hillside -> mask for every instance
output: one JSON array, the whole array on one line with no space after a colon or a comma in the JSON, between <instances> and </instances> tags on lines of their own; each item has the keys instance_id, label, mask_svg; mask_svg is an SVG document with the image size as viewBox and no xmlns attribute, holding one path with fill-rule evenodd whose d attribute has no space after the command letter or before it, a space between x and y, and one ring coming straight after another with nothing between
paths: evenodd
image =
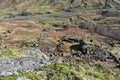
<instances>
[{"instance_id":1,"label":"hillside","mask_svg":"<svg viewBox=\"0 0 120 80\"><path fill-rule=\"evenodd\" d=\"M0 80L120 80L120 0L0 0Z\"/></svg>"},{"instance_id":2,"label":"hillside","mask_svg":"<svg viewBox=\"0 0 120 80\"><path fill-rule=\"evenodd\" d=\"M15 12L19 12L24 11L34 13L42 13L43 10L43 12L48 11L57 11L62 10L67 11L77 9L83 9L81 8L88 9L107 9L112 8L119 9L120 7L120 3L119 5L120 1L118 0L45 0L47 1L41 0L1 0L0 3L0 8L2 9L6 9L10 11L11 11L11 13ZM10 13L8 12L6 11L6 13Z\"/></svg>"}]
</instances>

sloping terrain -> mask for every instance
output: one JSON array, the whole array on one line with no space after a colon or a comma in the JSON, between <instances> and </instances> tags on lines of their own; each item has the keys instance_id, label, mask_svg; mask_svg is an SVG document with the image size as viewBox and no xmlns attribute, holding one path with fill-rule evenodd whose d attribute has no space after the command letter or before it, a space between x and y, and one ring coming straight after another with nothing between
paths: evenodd
<instances>
[{"instance_id":1,"label":"sloping terrain","mask_svg":"<svg viewBox=\"0 0 120 80\"><path fill-rule=\"evenodd\" d=\"M68 11L81 9L85 8L83 9L106 9L113 8L118 9L120 8L120 4L119 4L120 2L117 0L60 0L62 1L56 0L45 0L47 1L41 0L1 0L0 3L0 9L4 10L3 12L12 14L19 13L23 11L29 12L32 13L41 13L51 11L51 12L58 11Z\"/></svg>"},{"instance_id":2,"label":"sloping terrain","mask_svg":"<svg viewBox=\"0 0 120 80\"><path fill-rule=\"evenodd\" d=\"M119 80L120 78L120 0L0 0L0 58L0 80Z\"/></svg>"}]
</instances>

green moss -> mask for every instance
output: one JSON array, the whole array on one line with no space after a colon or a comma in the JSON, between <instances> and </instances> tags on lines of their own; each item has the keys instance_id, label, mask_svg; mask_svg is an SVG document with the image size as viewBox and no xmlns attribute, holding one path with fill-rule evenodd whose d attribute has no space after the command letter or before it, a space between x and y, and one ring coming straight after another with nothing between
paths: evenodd
<instances>
[{"instance_id":1,"label":"green moss","mask_svg":"<svg viewBox=\"0 0 120 80\"><path fill-rule=\"evenodd\" d=\"M64 64L54 64L46 66L40 69L45 70L53 70L63 72L69 72L70 68L69 70L69 67Z\"/></svg>"},{"instance_id":2,"label":"green moss","mask_svg":"<svg viewBox=\"0 0 120 80\"><path fill-rule=\"evenodd\" d=\"M38 72L23 72L18 75L16 75L5 77L0 78L2 80L15 80L19 78L20 77L26 77L32 80L41 80L42 78L43 77L38 74L36 73Z\"/></svg>"},{"instance_id":3,"label":"green moss","mask_svg":"<svg viewBox=\"0 0 120 80\"><path fill-rule=\"evenodd\" d=\"M46 66L40 69L48 72L47 73L48 80L72 80L69 78L73 75L70 75L69 77L70 69L67 65L63 64L54 64Z\"/></svg>"},{"instance_id":4,"label":"green moss","mask_svg":"<svg viewBox=\"0 0 120 80\"><path fill-rule=\"evenodd\" d=\"M12 51L8 49L4 50L1 50L1 55L12 55Z\"/></svg>"},{"instance_id":5,"label":"green moss","mask_svg":"<svg viewBox=\"0 0 120 80\"><path fill-rule=\"evenodd\" d=\"M21 53L20 53L18 49L3 49L5 50L1 50L0 53L0 57L25 57L27 55L25 55Z\"/></svg>"},{"instance_id":6,"label":"green moss","mask_svg":"<svg viewBox=\"0 0 120 80\"><path fill-rule=\"evenodd\" d=\"M88 64L90 63L84 63L80 62L82 63L73 63L69 64L69 66L66 64L54 64L46 66L40 69L48 72L47 75L50 80L71 80L75 78L79 80L89 80L87 79L94 80L118 80L118 78L114 75L113 75L109 69L105 68L96 68L91 65Z\"/></svg>"}]
</instances>

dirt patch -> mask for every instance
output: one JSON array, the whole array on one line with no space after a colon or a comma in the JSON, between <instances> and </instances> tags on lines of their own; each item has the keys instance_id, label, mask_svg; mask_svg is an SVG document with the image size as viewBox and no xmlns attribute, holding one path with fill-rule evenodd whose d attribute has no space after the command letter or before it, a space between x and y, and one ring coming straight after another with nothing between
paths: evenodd
<instances>
[{"instance_id":1,"label":"dirt patch","mask_svg":"<svg viewBox=\"0 0 120 80\"><path fill-rule=\"evenodd\" d=\"M108 41L109 38L102 36L96 33L95 32L93 36L93 32L92 34L90 31L83 29L72 27L66 30L62 30L51 32L50 33L49 35L48 33L49 37L50 37L54 40L60 40L58 39L64 36L71 37L71 38L75 38L84 39L90 41L91 37L93 39L95 43L100 43L98 42L102 43L100 42L105 42L106 38Z\"/></svg>"}]
</instances>

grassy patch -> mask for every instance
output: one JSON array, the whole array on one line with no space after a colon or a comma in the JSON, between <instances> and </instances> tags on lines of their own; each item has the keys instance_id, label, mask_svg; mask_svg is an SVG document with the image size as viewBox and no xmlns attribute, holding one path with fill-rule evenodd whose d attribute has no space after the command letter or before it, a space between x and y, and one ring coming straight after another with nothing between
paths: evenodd
<instances>
[{"instance_id":1,"label":"grassy patch","mask_svg":"<svg viewBox=\"0 0 120 80\"><path fill-rule=\"evenodd\" d=\"M113 75L109 69L102 67L98 67L100 68L96 67L96 68L86 63L75 63L71 64L67 65L69 64L55 64L49 65L41 69L48 72L47 75L48 76L50 80L70 80L74 79L81 80L89 80L87 79L92 80L118 80L118 78L114 75Z\"/></svg>"},{"instance_id":2,"label":"grassy patch","mask_svg":"<svg viewBox=\"0 0 120 80\"><path fill-rule=\"evenodd\" d=\"M115 75L113 75L109 69L102 67L93 67L95 66L88 64L90 63L86 63L80 62L82 63L75 63L67 64L69 63L59 64L51 64L41 68L39 69L46 72L47 80L77 80L75 79L80 80L89 80L87 79L92 80L119 80L119 78ZM35 71L33 72L23 72L18 75L9 76L7 77L3 77L0 79L5 80L15 80L20 77L26 77L32 80L41 80L43 79L41 78L45 76L41 76Z\"/></svg>"},{"instance_id":3,"label":"grassy patch","mask_svg":"<svg viewBox=\"0 0 120 80\"><path fill-rule=\"evenodd\" d=\"M0 57L4 57L2 58L9 57L23 57L27 56L19 52L19 50L15 49L3 49L5 50L1 50L0 53Z\"/></svg>"},{"instance_id":4,"label":"grassy patch","mask_svg":"<svg viewBox=\"0 0 120 80\"><path fill-rule=\"evenodd\" d=\"M38 20L42 23L46 23L54 25L68 25L68 22L66 20L62 20L54 18L45 18Z\"/></svg>"},{"instance_id":5,"label":"grassy patch","mask_svg":"<svg viewBox=\"0 0 120 80\"><path fill-rule=\"evenodd\" d=\"M40 69L45 70L53 70L63 72L69 72L70 68L69 70L69 67L64 64L54 64L46 66Z\"/></svg>"},{"instance_id":6,"label":"grassy patch","mask_svg":"<svg viewBox=\"0 0 120 80\"><path fill-rule=\"evenodd\" d=\"M18 75L16 75L5 77L0 78L0 80L16 80L21 77L25 77L30 79L33 80L41 80L42 78L43 77L38 74L36 73L38 72L23 72Z\"/></svg>"},{"instance_id":7,"label":"grassy patch","mask_svg":"<svg viewBox=\"0 0 120 80\"><path fill-rule=\"evenodd\" d=\"M70 71L70 68L64 64L51 64L53 65L49 65L42 68L40 69L47 72L47 76L48 80L71 80L70 77L71 79L72 75L69 75Z\"/></svg>"}]
</instances>

